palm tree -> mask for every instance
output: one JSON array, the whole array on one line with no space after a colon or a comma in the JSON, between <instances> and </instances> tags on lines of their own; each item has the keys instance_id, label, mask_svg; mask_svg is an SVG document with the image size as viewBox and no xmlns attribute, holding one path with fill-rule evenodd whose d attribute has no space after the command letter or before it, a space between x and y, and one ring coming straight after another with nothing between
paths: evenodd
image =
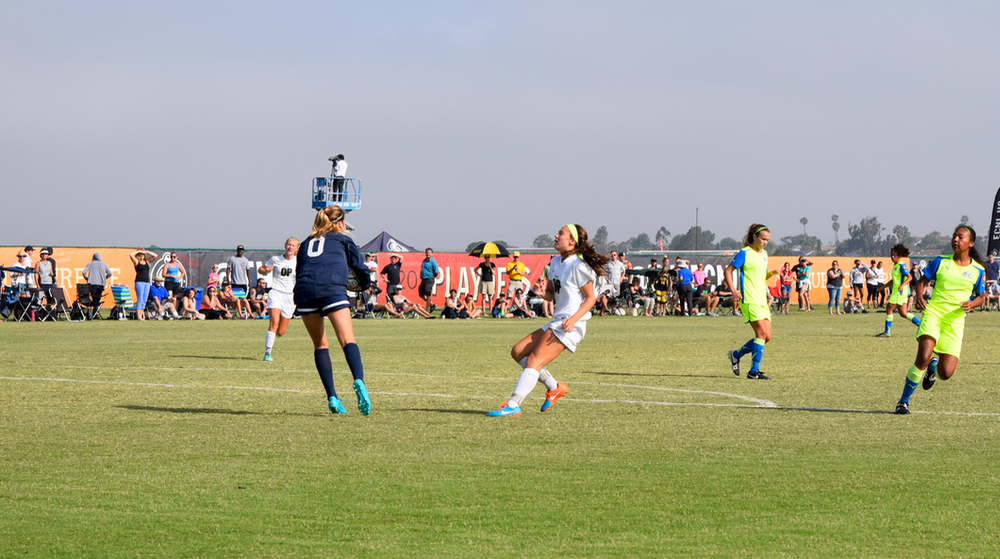
<instances>
[{"instance_id":1,"label":"palm tree","mask_svg":"<svg viewBox=\"0 0 1000 559\"><path fill-rule=\"evenodd\" d=\"M808 222L808 219L805 217L803 217L799 220L803 227L803 232L804 236L806 234L806 230L805 227Z\"/></svg>"},{"instance_id":2,"label":"palm tree","mask_svg":"<svg viewBox=\"0 0 1000 559\"><path fill-rule=\"evenodd\" d=\"M835 214L831 218L833 222L832 227L835 233L835 245L839 243L839 238L838 233L840 228L839 219L839 215Z\"/></svg>"}]
</instances>

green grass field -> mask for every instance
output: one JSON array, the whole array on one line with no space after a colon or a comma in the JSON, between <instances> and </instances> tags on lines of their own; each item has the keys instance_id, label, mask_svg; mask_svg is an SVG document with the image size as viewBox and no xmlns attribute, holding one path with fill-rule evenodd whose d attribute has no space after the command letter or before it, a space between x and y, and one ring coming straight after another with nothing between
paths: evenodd
<instances>
[{"instance_id":1,"label":"green grass field","mask_svg":"<svg viewBox=\"0 0 1000 559\"><path fill-rule=\"evenodd\" d=\"M536 387L519 418L492 419L482 415L507 399L520 371L507 354L512 343L544 323L540 320L408 321L355 321L375 410L368 418L358 414L343 358L334 351L335 380L350 414L331 416L313 365L311 345L300 321L275 345L275 363L261 362L264 322L2 324L0 363L0 557L877 557L992 557L1000 551L1000 403L997 386L999 315L975 313L967 323L963 357L955 377L913 397L910 416L891 415L916 348L913 325L897 320L891 340L875 339L885 315L829 317L823 311L775 318L775 338L767 347L763 369L775 380L755 382L732 376L724 353L750 338L750 329L735 318L594 318L578 354L564 354L550 368L571 390L549 413L537 413L545 388Z\"/></svg>"}]
</instances>

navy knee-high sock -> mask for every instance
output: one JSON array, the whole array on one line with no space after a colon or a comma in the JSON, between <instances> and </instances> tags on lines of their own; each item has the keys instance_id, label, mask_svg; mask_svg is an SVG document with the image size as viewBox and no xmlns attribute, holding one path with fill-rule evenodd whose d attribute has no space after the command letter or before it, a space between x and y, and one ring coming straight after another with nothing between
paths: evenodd
<instances>
[{"instance_id":1,"label":"navy knee-high sock","mask_svg":"<svg viewBox=\"0 0 1000 559\"><path fill-rule=\"evenodd\" d=\"M364 380L364 373L361 355L359 348L356 343L349 343L342 348L347 362L351 371L352 375L355 380Z\"/></svg>"},{"instance_id":2,"label":"navy knee-high sock","mask_svg":"<svg viewBox=\"0 0 1000 559\"><path fill-rule=\"evenodd\" d=\"M337 397L334 387L334 383L332 373L332 366L328 348L314 350L314 360L320 377L328 397Z\"/></svg>"}]
</instances>

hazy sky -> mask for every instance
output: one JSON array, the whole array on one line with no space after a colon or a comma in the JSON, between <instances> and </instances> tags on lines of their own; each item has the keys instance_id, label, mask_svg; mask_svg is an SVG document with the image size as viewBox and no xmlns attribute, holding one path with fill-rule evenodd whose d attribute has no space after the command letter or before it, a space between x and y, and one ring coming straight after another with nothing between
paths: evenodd
<instances>
[{"instance_id":1,"label":"hazy sky","mask_svg":"<svg viewBox=\"0 0 1000 559\"><path fill-rule=\"evenodd\" d=\"M721 236L739 237L751 221L767 222L776 238L801 233L800 217L808 217L807 232L832 241L831 214L839 214L842 229L873 213L887 226L906 224L914 234L948 230L966 213L983 234L1000 177L1000 6L995 2L539 2L213 2L178 0L167 2L36 0L4 3L0 16L0 181L4 211L1 244L208 247L280 247L285 236L309 233L311 179L329 174L328 156L344 153L352 175L364 182L364 207L349 217L363 243L384 229L411 245L460 250L474 240L500 239L522 246L572 220L593 230L604 224L616 242L663 226L678 235L693 225L697 206L701 225Z\"/></svg>"}]
</instances>

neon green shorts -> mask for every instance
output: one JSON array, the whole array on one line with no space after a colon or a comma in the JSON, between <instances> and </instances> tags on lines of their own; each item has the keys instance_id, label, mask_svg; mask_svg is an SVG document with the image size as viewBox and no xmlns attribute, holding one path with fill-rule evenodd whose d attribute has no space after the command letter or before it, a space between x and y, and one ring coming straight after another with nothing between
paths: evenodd
<instances>
[{"instance_id":1,"label":"neon green shorts","mask_svg":"<svg viewBox=\"0 0 1000 559\"><path fill-rule=\"evenodd\" d=\"M905 305L908 303L909 295L909 287L905 286L902 294L894 287L891 292L888 299L888 304L899 305Z\"/></svg>"},{"instance_id":2,"label":"neon green shorts","mask_svg":"<svg viewBox=\"0 0 1000 559\"><path fill-rule=\"evenodd\" d=\"M740 302L740 309L743 315L745 323L754 322L762 320L771 320L771 315L769 309L766 305L758 304L751 304Z\"/></svg>"},{"instance_id":3,"label":"neon green shorts","mask_svg":"<svg viewBox=\"0 0 1000 559\"><path fill-rule=\"evenodd\" d=\"M965 314L963 310L956 316L939 316L935 313L925 311L921 317L921 324L918 328L916 337L928 336L934 339L936 343L934 351L939 354L946 354L960 357L962 343L964 332ZM948 313L954 315L957 313Z\"/></svg>"}]
</instances>

